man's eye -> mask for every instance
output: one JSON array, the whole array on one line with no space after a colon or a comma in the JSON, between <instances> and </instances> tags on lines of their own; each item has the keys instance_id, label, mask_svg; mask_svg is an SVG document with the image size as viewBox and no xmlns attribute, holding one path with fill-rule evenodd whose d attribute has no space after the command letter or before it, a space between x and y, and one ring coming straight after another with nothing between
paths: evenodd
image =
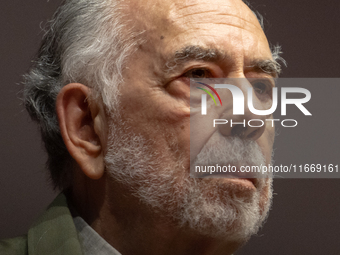
<instances>
[{"instance_id":1,"label":"man's eye","mask_svg":"<svg viewBox=\"0 0 340 255\"><path fill-rule=\"evenodd\" d=\"M272 97L272 89L275 85L275 81L274 81L270 79L256 79L252 80L253 79L249 80L252 85L254 90L257 95L263 97L263 96L267 96Z\"/></svg>"},{"instance_id":2,"label":"man's eye","mask_svg":"<svg viewBox=\"0 0 340 255\"><path fill-rule=\"evenodd\" d=\"M263 82L257 82L253 84L253 87L256 93L261 95L266 93L268 89L268 85Z\"/></svg>"},{"instance_id":3,"label":"man's eye","mask_svg":"<svg viewBox=\"0 0 340 255\"><path fill-rule=\"evenodd\" d=\"M213 77L211 73L208 69L202 68L194 68L196 69L192 69L185 73L184 76L190 78L211 78Z\"/></svg>"}]
</instances>

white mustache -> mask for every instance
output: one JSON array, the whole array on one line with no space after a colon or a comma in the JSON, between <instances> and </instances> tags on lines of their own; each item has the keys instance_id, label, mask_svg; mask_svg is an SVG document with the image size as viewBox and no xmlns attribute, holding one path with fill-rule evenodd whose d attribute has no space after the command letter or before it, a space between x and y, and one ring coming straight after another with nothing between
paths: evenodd
<instances>
[{"instance_id":1,"label":"white mustache","mask_svg":"<svg viewBox=\"0 0 340 255\"><path fill-rule=\"evenodd\" d=\"M211 138L196 157L193 163L190 168L193 175L195 166L216 166L217 164L220 166L236 166L239 170L240 166L256 166L265 165L266 163L265 157L259 145L255 141L251 140L244 140L238 137L232 137L228 138L221 136L215 136L210 137ZM244 178L257 178L261 177L264 178L269 176L263 174L257 173L253 173L243 177ZM203 177L201 176L195 176L198 177Z\"/></svg>"}]
</instances>

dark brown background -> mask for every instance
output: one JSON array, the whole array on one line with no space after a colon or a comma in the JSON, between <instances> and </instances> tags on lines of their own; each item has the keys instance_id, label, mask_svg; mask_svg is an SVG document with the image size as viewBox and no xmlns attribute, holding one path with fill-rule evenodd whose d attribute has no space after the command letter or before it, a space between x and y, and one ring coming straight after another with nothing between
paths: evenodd
<instances>
[{"instance_id":1,"label":"dark brown background","mask_svg":"<svg viewBox=\"0 0 340 255\"><path fill-rule=\"evenodd\" d=\"M0 50L1 79L0 92L0 231L0 238L11 237L25 233L31 223L56 195L50 188L44 166L46 158L36 126L29 119L18 98L21 76L30 67L30 62L38 47L41 36L40 27L52 14L60 2L56 0L47 1L43 0L25 1L14 0L0 2ZM340 254L339 240L340 228L340 179L290 179L282 180L274 179L274 205L264 229L247 244L238 254L283 254ZM340 2L336 1L298 0L294 1L274 0L252 0L253 7L265 16L265 31L270 42L274 44L279 43L283 46L284 56L288 63L282 77L339 77L340 63L340 20L339 16ZM317 136L339 139L338 127L329 128L331 124L319 123L315 130L319 130L302 139L313 139ZM278 163L284 161L285 151L294 151L294 146L279 136L276 143ZM309 148L310 152L318 153L339 152L339 143L333 143L332 147L321 147ZM297 155L302 154L307 164L313 158L296 150ZM339 112L339 104L334 102L334 112Z\"/></svg>"}]
</instances>

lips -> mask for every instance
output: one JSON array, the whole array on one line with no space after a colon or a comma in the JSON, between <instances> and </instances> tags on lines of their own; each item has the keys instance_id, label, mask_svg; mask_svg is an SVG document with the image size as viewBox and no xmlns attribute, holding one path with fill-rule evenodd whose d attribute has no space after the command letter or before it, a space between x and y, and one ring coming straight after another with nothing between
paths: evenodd
<instances>
[{"instance_id":1,"label":"lips","mask_svg":"<svg viewBox=\"0 0 340 255\"><path fill-rule=\"evenodd\" d=\"M256 188L258 187L259 179L258 181L257 174L255 173L248 172L250 173L240 171L240 167L237 167L237 170L234 172L227 172L223 173L219 172L208 173L210 172L205 173L195 174L194 176L198 178L221 178L238 179L242 179L250 181L254 186Z\"/></svg>"},{"instance_id":2,"label":"lips","mask_svg":"<svg viewBox=\"0 0 340 255\"><path fill-rule=\"evenodd\" d=\"M245 178L245 179L251 182L253 183L251 184L253 184L255 188L257 188L258 180L259 179L253 178ZM240 178L240 179L244 179L244 178Z\"/></svg>"}]
</instances>

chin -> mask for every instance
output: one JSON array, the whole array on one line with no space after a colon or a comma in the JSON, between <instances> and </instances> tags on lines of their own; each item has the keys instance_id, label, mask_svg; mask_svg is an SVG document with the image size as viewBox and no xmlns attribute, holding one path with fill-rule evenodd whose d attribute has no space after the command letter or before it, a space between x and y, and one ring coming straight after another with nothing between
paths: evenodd
<instances>
[{"instance_id":1,"label":"chin","mask_svg":"<svg viewBox=\"0 0 340 255\"><path fill-rule=\"evenodd\" d=\"M198 179L193 179L192 187L188 187L187 194L183 196L181 207L177 214L180 226L187 226L198 234L219 239L226 239L237 242L245 242L260 229L266 218L271 205L272 190L270 179L262 180L265 184L257 188L247 182L228 179L219 179L206 180Z\"/></svg>"}]
</instances>

